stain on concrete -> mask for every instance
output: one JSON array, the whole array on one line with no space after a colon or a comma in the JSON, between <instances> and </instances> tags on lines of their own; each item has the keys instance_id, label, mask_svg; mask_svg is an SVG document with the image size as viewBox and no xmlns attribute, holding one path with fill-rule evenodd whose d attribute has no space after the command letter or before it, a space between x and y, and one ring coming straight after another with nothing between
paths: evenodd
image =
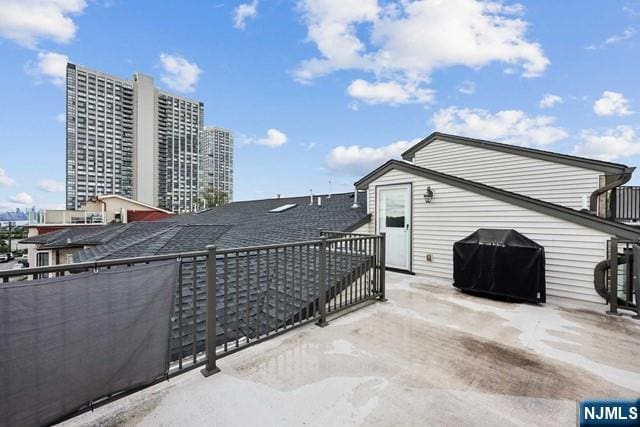
<instances>
[{"instance_id":1,"label":"stain on concrete","mask_svg":"<svg viewBox=\"0 0 640 427\"><path fill-rule=\"evenodd\" d=\"M136 426L148 415L154 411L159 406L167 392L163 391L155 392L149 395L140 395L126 402L120 401L116 401L110 404L115 410L104 415L92 419L88 422L82 422L83 418L81 417L75 419L69 422L77 426L96 427Z\"/></svg>"}]
</instances>

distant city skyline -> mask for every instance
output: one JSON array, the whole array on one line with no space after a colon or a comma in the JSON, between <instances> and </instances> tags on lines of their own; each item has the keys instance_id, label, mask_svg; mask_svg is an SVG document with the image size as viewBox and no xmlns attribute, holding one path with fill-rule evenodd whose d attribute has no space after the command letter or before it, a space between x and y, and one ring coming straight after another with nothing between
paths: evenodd
<instances>
[{"instance_id":1,"label":"distant city skyline","mask_svg":"<svg viewBox=\"0 0 640 427\"><path fill-rule=\"evenodd\" d=\"M353 1L299 0L295 2L163 3L150 2L25 0L0 3L0 53L3 59L0 77L4 108L0 116L2 157L0 161L0 211L29 206L65 207L65 74L67 61L126 77L138 71L153 77L160 89L203 101L207 109L205 124L233 129L236 142L234 196L238 200L327 192L331 179L334 192L351 190L354 181L435 130L639 166L640 160L640 88L636 72L640 67L640 4L637 0L562 2L452 0L448 1ZM172 27L157 29L167 16L172 16ZM628 185L640 185L639 171Z\"/></svg>"}]
</instances>

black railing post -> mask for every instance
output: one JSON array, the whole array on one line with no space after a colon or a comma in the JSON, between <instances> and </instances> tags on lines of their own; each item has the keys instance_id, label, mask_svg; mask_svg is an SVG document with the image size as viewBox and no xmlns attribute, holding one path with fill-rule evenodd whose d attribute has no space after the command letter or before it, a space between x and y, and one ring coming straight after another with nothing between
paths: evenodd
<instances>
[{"instance_id":1,"label":"black railing post","mask_svg":"<svg viewBox=\"0 0 640 427\"><path fill-rule=\"evenodd\" d=\"M610 242L610 277L609 296L610 310L606 313L613 315L618 315L618 310L617 312L618 304L617 296L618 284L618 239L614 238Z\"/></svg>"},{"instance_id":2,"label":"black railing post","mask_svg":"<svg viewBox=\"0 0 640 427\"><path fill-rule=\"evenodd\" d=\"M216 245L207 245L207 308L206 331L206 355L207 359L205 368L200 371L206 377L215 374L221 371L216 365L217 356L216 349L217 323L216 318L217 296L216 287ZM194 259L194 269L195 267L195 257ZM194 323L195 321L195 312L194 314Z\"/></svg>"},{"instance_id":3,"label":"black railing post","mask_svg":"<svg viewBox=\"0 0 640 427\"><path fill-rule=\"evenodd\" d=\"M323 235L320 239L319 260L319 308L318 306L320 316L316 324L321 327L324 327L328 325L326 318L326 282L327 274L326 270L327 266L326 259L327 244L326 242L327 238Z\"/></svg>"},{"instance_id":4,"label":"black railing post","mask_svg":"<svg viewBox=\"0 0 640 427\"><path fill-rule=\"evenodd\" d=\"M633 292L635 292L636 308L636 314L635 318L640 319L640 244L634 244L632 247L633 264L632 271L632 282Z\"/></svg>"},{"instance_id":5,"label":"black railing post","mask_svg":"<svg viewBox=\"0 0 640 427\"><path fill-rule=\"evenodd\" d=\"M386 233L381 233L380 242L380 254L379 252L380 260L380 284L379 282L380 290L380 301L387 301L386 296Z\"/></svg>"}]
</instances>

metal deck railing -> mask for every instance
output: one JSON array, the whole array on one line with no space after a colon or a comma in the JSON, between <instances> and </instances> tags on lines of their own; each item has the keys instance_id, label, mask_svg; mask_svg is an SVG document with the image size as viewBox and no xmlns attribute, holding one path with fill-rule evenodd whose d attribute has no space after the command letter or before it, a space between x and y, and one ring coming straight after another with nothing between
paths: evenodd
<instances>
[{"instance_id":1,"label":"metal deck railing","mask_svg":"<svg viewBox=\"0 0 640 427\"><path fill-rule=\"evenodd\" d=\"M635 311L636 316L640 316L640 309L638 305L638 295L640 295L640 241L636 241L614 238L607 242L607 252L608 258L603 262L608 262L601 281L604 285L602 291L609 306L608 314L618 315L618 309ZM596 266L594 281L597 290L598 274L599 268Z\"/></svg>"},{"instance_id":2,"label":"metal deck railing","mask_svg":"<svg viewBox=\"0 0 640 427\"><path fill-rule=\"evenodd\" d=\"M623 222L640 222L640 186L623 186L616 189L616 220Z\"/></svg>"},{"instance_id":3,"label":"metal deck railing","mask_svg":"<svg viewBox=\"0 0 640 427\"><path fill-rule=\"evenodd\" d=\"M171 317L172 335L170 342L171 365L169 371L158 381L202 365L205 376L217 372L216 361L220 358L312 322L322 326L327 325L327 316L369 301L385 299L385 235L356 235L338 232L321 232L321 238L311 241L219 250L214 246L209 246L206 251L201 251L40 267L18 270L0 271L0 285L19 280L32 280L111 268L123 268L173 259L180 260L174 312ZM109 400L117 396L105 396L103 400Z\"/></svg>"}]
</instances>

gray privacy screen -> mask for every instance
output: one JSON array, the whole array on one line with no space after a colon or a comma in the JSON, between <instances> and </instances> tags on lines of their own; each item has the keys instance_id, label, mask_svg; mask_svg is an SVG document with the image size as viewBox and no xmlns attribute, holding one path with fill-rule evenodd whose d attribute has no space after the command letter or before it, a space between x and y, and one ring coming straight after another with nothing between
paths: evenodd
<instances>
[{"instance_id":1,"label":"gray privacy screen","mask_svg":"<svg viewBox=\"0 0 640 427\"><path fill-rule=\"evenodd\" d=\"M173 261L78 274L55 278L0 285L0 425L25 426L48 424L98 398L152 382L167 371L171 313L179 262Z\"/></svg>"}]
</instances>

